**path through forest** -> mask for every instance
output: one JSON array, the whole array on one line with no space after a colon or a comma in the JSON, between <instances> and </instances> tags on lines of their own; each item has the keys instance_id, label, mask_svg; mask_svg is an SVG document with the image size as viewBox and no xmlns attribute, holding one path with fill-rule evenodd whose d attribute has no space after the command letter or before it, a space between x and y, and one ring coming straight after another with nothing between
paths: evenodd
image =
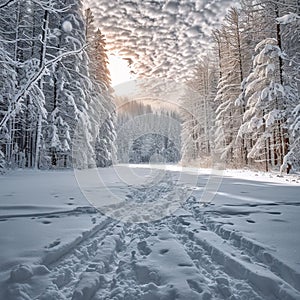
<instances>
[{"instance_id":1,"label":"path through forest","mask_svg":"<svg viewBox=\"0 0 300 300\"><path fill-rule=\"evenodd\" d=\"M147 222L128 222L116 217L124 213L118 205L114 207L121 212L113 218L98 212L87 204L75 187L76 182L69 171L56 173L20 171L31 173L31 184L49 179L44 191L49 193L43 197L48 200L51 189L55 196L52 204L45 205L41 199L31 199L36 205L17 204L18 186L5 203L1 194L1 270L1 289L0 299L39 299L43 300L58 299L88 300L121 299L133 300L180 299L300 299L299 221L300 203L298 199L299 185L278 183L276 179L267 181L243 179L225 176L213 202L205 206L198 204L209 177L207 170L201 174L190 169L182 170L192 178L195 186L185 185L178 178L178 171L165 170L160 178L156 172L150 174L148 169L122 166L123 169L148 179L142 184L134 185L117 183L111 169L100 170L106 179L107 188L120 196L125 194L125 201L140 205L158 202L171 198L183 189L187 197L167 214ZM18 257L9 257L8 251L10 241L7 235L25 230L21 226L30 220L36 227L36 232L31 236L32 245L19 252ZM2 194L9 195L9 180L21 180L23 174L13 173L0 180ZM38 238L48 245L39 251L37 243ZM73 204L64 206L62 198ZM4 232L3 228L12 228L11 232ZM30 192L29 188L23 194L24 198ZM60 186L55 182L55 177L61 182ZM62 183L64 177L67 185ZM74 236L66 236L72 232ZM4 263L9 258L9 264Z\"/></svg>"}]
</instances>

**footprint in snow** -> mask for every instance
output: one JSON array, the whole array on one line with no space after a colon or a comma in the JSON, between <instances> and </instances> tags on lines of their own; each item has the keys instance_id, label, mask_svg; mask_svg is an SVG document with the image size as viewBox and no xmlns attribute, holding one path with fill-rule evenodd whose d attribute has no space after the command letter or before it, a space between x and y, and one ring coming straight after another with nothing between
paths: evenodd
<instances>
[{"instance_id":1,"label":"footprint in snow","mask_svg":"<svg viewBox=\"0 0 300 300\"><path fill-rule=\"evenodd\" d=\"M276 219L271 219L271 221L276 222L287 223L287 221L282 219L278 219L274 218Z\"/></svg>"},{"instance_id":2,"label":"footprint in snow","mask_svg":"<svg viewBox=\"0 0 300 300\"><path fill-rule=\"evenodd\" d=\"M190 222L188 222L182 219L180 219L180 223L185 226L189 226L190 224Z\"/></svg>"},{"instance_id":3,"label":"footprint in snow","mask_svg":"<svg viewBox=\"0 0 300 300\"><path fill-rule=\"evenodd\" d=\"M178 266L181 267L193 267L193 264L191 263L179 263Z\"/></svg>"},{"instance_id":4,"label":"footprint in snow","mask_svg":"<svg viewBox=\"0 0 300 300\"><path fill-rule=\"evenodd\" d=\"M249 219L245 220L249 223L253 224L256 223L254 220Z\"/></svg>"},{"instance_id":5,"label":"footprint in snow","mask_svg":"<svg viewBox=\"0 0 300 300\"><path fill-rule=\"evenodd\" d=\"M55 240L55 241L51 243L47 246L45 248L49 249L53 248L57 246L61 243L60 239L59 239Z\"/></svg>"},{"instance_id":6,"label":"footprint in snow","mask_svg":"<svg viewBox=\"0 0 300 300\"><path fill-rule=\"evenodd\" d=\"M47 225L50 224L51 224L51 222L46 220L44 221L42 221L42 223Z\"/></svg>"},{"instance_id":7,"label":"footprint in snow","mask_svg":"<svg viewBox=\"0 0 300 300\"><path fill-rule=\"evenodd\" d=\"M163 255L167 253L168 251L169 253L169 249L162 249L158 252L162 255Z\"/></svg>"},{"instance_id":8,"label":"footprint in snow","mask_svg":"<svg viewBox=\"0 0 300 300\"><path fill-rule=\"evenodd\" d=\"M152 251L148 246L146 241L142 241L138 243L137 246L138 249L141 255L145 255L148 256Z\"/></svg>"},{"instance_id":9,"label":"footprint in snow","mask_svg":"<svg viewBox=\"0 0 300 300\"><path fill-rule=\"evenodd\" d=\"M187 279L189 280L186 280L190 288L196 292L200 294L203 292L203 289L197 281L191 279Z\"/></svg>"}]
</instances>

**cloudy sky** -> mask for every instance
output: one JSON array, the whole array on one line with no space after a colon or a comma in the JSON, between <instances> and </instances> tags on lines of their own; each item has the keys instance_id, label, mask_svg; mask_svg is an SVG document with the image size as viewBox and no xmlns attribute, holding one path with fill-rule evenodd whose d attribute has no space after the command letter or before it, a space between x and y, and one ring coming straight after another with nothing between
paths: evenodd
<instances>
[{"instance_id":1,"label":"cloudy sky","mask_svg":"<svg viewBox=\"0 0 300 300\"><path fill-rule=\"evenodd\" d=\"M209 40L212 27L219 23L228 7L234 3L234 0L85 0L86 4L91 8L94 14L97 25L106 36L108 49L112 51L118 51L119 55L129 61L133 70L140 76L153 77L160 77L172 79L187 78L194 67L196 63L210 46Z\"/></svg>"}]
</instances>

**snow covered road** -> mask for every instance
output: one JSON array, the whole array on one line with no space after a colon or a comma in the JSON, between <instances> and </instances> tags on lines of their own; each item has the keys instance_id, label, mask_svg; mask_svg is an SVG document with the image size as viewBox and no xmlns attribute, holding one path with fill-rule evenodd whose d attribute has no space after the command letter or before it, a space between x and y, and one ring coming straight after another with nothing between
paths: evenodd
<instances>
[{"instance_id":1,"label":"snow covered road","mask_svg":"<svg viewBox=\"0 0 300 300\"><path fill-rule=\"evenodd\" d=\"M284 183L286 178L263 178L254 173L242 179L243 173L237 176L225 176L211 204L200 206L199 201L210 176L210 171L186 169L182 170L170 167L158 173L159 166L150 171L148 167L123 166L117 173L111 168L99 170L104 183L101 188L90 181L78 187L72 171L45 172L19 171L0 178L0 300L38 299L43 300L62 299L85 300L124 299L128 300L215 299L300 299L300 223L298 218L300 211L299 185L297 176L294 182ZM94 201L102 194L100 210L106 215L96 211L83 196L82 192ZM118 201L112 206L108 202L118 197Z\"/></svg>"}]
</instances>

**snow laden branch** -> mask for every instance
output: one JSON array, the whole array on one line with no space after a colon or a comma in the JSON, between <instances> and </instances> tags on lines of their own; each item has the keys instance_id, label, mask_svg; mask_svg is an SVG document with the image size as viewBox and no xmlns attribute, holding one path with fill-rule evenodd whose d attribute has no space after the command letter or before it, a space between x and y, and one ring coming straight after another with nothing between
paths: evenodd
<instances>
[{"instance_id":1,"label":"snow laden branch","mask_svg":"<svg viewBox=\"0 0 300 300\"><path fill-rule=\"evenodd\" d=\"M9 120L17 111L20 103L26 94L28 94L31 90L38 82L41 78L46 73L48 68L54 65L58 62L63 58L81 53L88 45L85 45L79 49L71 51L66 52L59 55L53 59L45 63L37 72L33 74L26 84L22 87L16 95L15 95L11 105L8 108L8 110L3 118L0 123L0 132Z\"/></svg>"},{"instance_id":2,"label":"snow laden branch","mask_svg":"<svg viewBox=\"0 0 300 300\"><path fill-rule=\"evenodd\" d=\"M1 9L9 5L11 5L17 1L15 0L9 0L4 3L0 5L0 9Z\"/></svg>"},{"instance_id":3,"label":"snow laden branch","mask_svg":"<svg viewBox=\"0 0 300 300\"><path fill-rule=\"evenodd\" d=\"M277 23L280 24L284 25L293 23L297 21L298 20L300 20L300 16L295 13L289 13L281 17L276 18Z\"/></svg>"},{"instance_id":4,"label":"snow laden branch","mask_svg":"<svg viewBox=\"0 0 300 300\"><path fill-rule=\"evenodd\" d=\"M55 7L57 6L57 3L55 1L53 2L48 3L50 2L48 0L44 1L39 0L37 1L31 1L34 3L38 5L43 9L49 11L55 11L57 13L61 13L68 12L71 8L73 6L72 4L68 5L66 5L62 8Z\"/></svg>"},{"instance_id":5,"label":"snow laden branch","mask_svg":"<svg viewBox=\"0 0 300 300\"><path fill-rule=\"evenodd\" d=\"M43 9L48 10L55 10L57 12L66 12L70 9L72 5L65 6L64 8L58 9L59 8L55 7L55 3L52 3L50 7L49 5L49 1L42 1L38 0L40 1L31 1L34 3L41 6ZM0 4L0 9L4 8L8 6L10 6L17 2L16 0L8 0L2 4Z\"/></svg>"}]
</instances>

